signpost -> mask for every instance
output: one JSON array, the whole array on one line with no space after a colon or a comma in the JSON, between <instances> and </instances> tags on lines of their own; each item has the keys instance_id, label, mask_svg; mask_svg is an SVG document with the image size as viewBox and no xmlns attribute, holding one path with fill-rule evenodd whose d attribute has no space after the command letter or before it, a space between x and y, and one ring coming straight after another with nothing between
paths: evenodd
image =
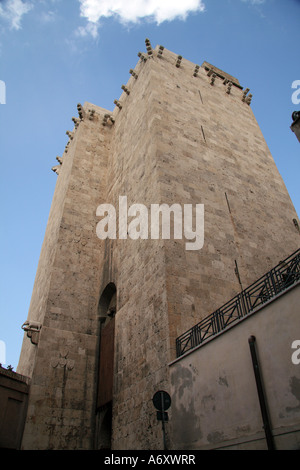
<instances>
[{"instance_id":1,"label":"signpost","mask_svg":"<svg viewBox=\"0 0 300 470\"><path fill-rule=\"evenodd\" d=\"M165 424L168 420L168 414L166 410L168 410L171 404L171 398L169 394L167 392L160 390L155 393L152 400L155 408L158 410L157 413L157 419L162 421L163 440L164 446L164 450L167 450L166 444L165 433Z\"/></svg>"}]
</instances>

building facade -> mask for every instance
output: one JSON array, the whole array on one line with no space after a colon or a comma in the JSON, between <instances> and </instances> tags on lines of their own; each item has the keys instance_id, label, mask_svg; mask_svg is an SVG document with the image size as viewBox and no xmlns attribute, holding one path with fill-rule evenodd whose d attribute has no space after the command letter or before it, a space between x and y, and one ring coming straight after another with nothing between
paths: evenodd
<instances>
[{"instance_id":1,"label":"building facade","mask_svg":"<svg viewBox=\"0 0 300 470\"><path fill-rule=\"evenodd\" d=\"M21 446L22 437L27 410L27 405L29 389L29 379L18 374L9 369L5 369L0 363L0 449L19 449Z\"/></svg>"},{"instance_id":2,"label":"building facade","mask_svg":"<svg viewBox=\"0 0 300 470\"><path fill-rule=\"evenodd\" d=\"M206 62L199 66L160 46L154 48L146 39L146 53L139 53L139 59L112 112L89 103L78 105L78 117L73 118L74 126L63 154L53 169L57 174L57 182L39 262L27 321L23 325L24 339L17 372L30 378L28 409L22 444L23 449L161 449L161 423L157 421L152 399L156 390L171 390L170 363L176 359L176 338L254 281L299 247L299 232L297 215L250 106L252 95L232 76ZM150 236L150 207L155 204L172 206L192 208L195 223L197 205L204 207L204 243L197 249L186 249L195 230L186 230L182 237L172 235L178 221L171 226L171 237ZM99 223L104 215L98 207L104 204L115 209L116 230L112 237L99 238ZM136 203L148 209L148 226L138 224ZM168 445L172 448L176 441L169 435Z\"/></svg>"}]
</instances>

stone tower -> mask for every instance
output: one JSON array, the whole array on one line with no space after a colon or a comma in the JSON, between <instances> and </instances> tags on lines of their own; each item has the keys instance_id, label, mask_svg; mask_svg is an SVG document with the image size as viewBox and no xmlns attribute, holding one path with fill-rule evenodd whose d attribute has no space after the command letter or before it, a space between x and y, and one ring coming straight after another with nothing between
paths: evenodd
<instances>
[{"instance_id":1,"label":"stone tower","mask_svg":"<svg viewBox=\"0 0 300 470\"><path fill-rule=\"evenodd\" d=\"M206 62L199 66L158 45L154 50L146 39L146 53L139 53L139 59L112 112L89 103L78 105L79 118L73 118L74 126L63 154L54 170L58 176L44 241L42 248L27 321L23 325L25 332L18 372L31 378L29 404L22 445L23 449L161 449L161 429L151 400L156 390L169 389L169 362L175 358L175 341L177 337L267 271L275 264L298 248L299 233L295 224L297 217L286 189L250 107L252 95L233 77ZM125 196L128 206L142 204L149 208L153 204L204 205L204 244L200 250L187 250L185 238L158 239L130 237L117 217L117 226L122 228L115 238L100 239L95 231L100 218L96 213L99 204L111 204L118 211L120 198ZM172 433L166 438L172 447Z\"/></svg>"}]
</instances>

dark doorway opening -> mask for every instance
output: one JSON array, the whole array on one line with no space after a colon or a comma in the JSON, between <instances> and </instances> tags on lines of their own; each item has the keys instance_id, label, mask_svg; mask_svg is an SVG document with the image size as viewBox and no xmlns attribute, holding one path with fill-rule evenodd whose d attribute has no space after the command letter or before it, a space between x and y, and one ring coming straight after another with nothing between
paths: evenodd
<instances>
[{"instance_id":1,"label":"dark doorway opening","mask_svg":"<svg viewBox=\"0 0 300 470\"><path fill-rule=\"evenodd\" d=\"M110 282L103 291L99 301L98 313L100 322L100 328L98 356L98 378L97 387L96 410L96 422L95 445L95 449L110 449L112 436L112 412L113 390L114 358L115 315L116 313L116 285Z\"/></svg>"}]
</instances>

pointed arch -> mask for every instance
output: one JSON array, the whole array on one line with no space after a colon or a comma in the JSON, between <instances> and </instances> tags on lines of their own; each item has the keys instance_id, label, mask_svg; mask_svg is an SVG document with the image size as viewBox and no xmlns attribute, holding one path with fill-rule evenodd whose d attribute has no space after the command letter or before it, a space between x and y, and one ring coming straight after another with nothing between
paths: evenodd
<instances>
[{"instance_id":1,"label":"pointed arch","mask_svg":"<svg viewBox=\"0 0 300 470\"><path fill-rule=\"evenodd\" d=\"M96 409L96 430L95 443L96 449L110 448L112 432L112 411L113 389L114 363L114 348L115 326L115 317L117 309L117 292L116 285L111 281L103 290L99 300L98 309L98 314L100 322L99 347L98 350L98 369L97 386Z\"/></svg>"}]
</instances>

